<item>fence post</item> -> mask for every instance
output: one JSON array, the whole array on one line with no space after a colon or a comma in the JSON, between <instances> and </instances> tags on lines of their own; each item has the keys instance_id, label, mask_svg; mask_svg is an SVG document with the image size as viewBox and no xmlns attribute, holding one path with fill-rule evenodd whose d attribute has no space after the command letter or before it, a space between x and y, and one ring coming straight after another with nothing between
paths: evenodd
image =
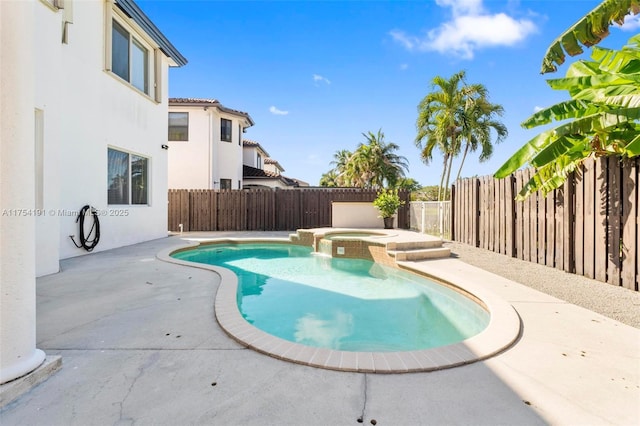
<instances>
[{"instance_id":1,"label":"fence post","mask_svg":"<svg viewBox=\"0 0 640 426\"><path fill-rule=\"evenodd\" d=\"M479 202L479 191L480 183L479 179L475 178L470 182L472 183L471 190L472 204L473 216L471 225L471 229L473 240L473 247L479 247L479 219L480 215Z\"/></svg>"},{"instance_id":2,"label":"fence post","mask_svg":"<svg viewBox=\"0 0 640 426\"><path fill-rule=\"evenodd\" d=\"M455 207L457 194L456 191L456 186L454 183L451 188L451 224L450 222L451 230L451 240L456 242L456 217L457 211Z\"/></svg>"},{"instance_id":3,"label":"fence post","mask_svg":"<svg viewBox=\"0 0 640 426\"><path fill-rule=\"evenodd\" d=\"M515 231L515 192L514 190L516 178L512 173L507 179L505 188L506 216L506 254L511 257L515 257L515 237L514 239Z\"/></svg>"}]
</instances>

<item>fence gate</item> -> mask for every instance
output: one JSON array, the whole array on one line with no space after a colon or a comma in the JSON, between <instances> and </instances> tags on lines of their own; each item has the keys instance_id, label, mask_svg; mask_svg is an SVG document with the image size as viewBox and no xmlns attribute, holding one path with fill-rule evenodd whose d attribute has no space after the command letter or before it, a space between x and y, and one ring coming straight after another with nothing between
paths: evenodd
<instances>
[{"instance_id":1,"label":"fence gate","mask_svg":"<svg viewBox=\"0 0 640 426\"><path fill-rule=\"evenodd\" d=\"M423 233L440 237L447 240L451 238L451 201L415 201L410 203L410 229Z\"/></svg>"}]
</instances>

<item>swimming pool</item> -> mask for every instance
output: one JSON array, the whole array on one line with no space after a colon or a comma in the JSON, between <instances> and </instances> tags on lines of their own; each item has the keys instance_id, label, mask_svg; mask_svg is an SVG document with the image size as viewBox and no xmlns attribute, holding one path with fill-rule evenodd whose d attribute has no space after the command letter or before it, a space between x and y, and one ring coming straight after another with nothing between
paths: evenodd
<instances>
[{"instance_id":1,"label":"swimming pool","mask_svg":"<svg viewBox=\"0 0 640 426\"><path fill-rule=\"evenodd\" d=\"M362 259L342 259L314 256L310 247L291 245L255 243L251 244L215 244L177 253L174 258L228 268L238 276L237 305L244 319L259 329L286 340L305 345L343 351L373 351L378 352L409 351L433 348L460 342L481 332L489 323L489 314L481 306L458 292L417 275Z\"/></svg>"},{"instance_id":2,"label":"swimming pool","mask_svg":"<svg viewBox=\"0 0 640 426\"><path fill-rule=\"evenodd\" d=\"M239 282L238 275L227 267L193 262L177 258L176 254L200 247L223 245L239 246L245 244L276 243L296 254L299 246L307 246L306 251L328 232L336 228L301 229L287 236L252 236L244 234L222 236L217 233L188 236L176 238L180 245L162 250L156 256L161 260L181 266L209 270L219 277L214 303L214 314L217 322L227 335L245 347L278 359L309 366L340 371L382 373L426 372L464 365L488 358L507 349L517 341L521 331L520 319L511 305L488 290L483 282L502 279L451 257L421 261L389 261L397 256L392 252L401 246L423 238L411 231L396 230L374 238L369 249L362 252L362 257L370 259L367 253L373 253L376 262L409 271L411 276L417 275L430 278L442 285L473 300L489 314L489 323L481 332L456 343L420 350L373 350L367 351L339 350L301 344L281 338L257 328L245 319L238 306ZM340 232L361 234L362 231L380 234L386 232L379 229L354 229L342 228ZM302 322L324 331L314 317L312 321ZM191 285L189 280L177 281L176 285ZM372 265L372 273L379 270L379 265ZM258 263L263 260L258 256L253 262ZM332 262L339 267L345 263ZM352 297L335 292L341 297Z\"/></svg>"}]
</instances>

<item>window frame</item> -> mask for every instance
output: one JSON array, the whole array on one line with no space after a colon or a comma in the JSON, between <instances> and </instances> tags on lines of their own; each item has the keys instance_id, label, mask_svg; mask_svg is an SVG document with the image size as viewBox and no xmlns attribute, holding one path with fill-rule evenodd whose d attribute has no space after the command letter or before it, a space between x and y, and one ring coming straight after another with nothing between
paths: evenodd
<instances>
[{"instance_id":1,"label":"window frame","mask_svg":"<svg viewBox=\"0 0 640 426\"><path fill-rule=\"evenodd\" d=\"M231 190L232 188L232 179L221 178L220 181L220 190ZM226 184L228 183L228 186L229 187L223 187L223 181L225 184L224 186L227 186Z\"/></svg>"},{"instance_id":2,"label":"window frame","mask_svg":"<svg viewBox=\"0 0 640 426\"><path fill-rule=\"evenodd\" d=\"M107 205L112 206L151 206L151 157L116 147L108 146L107 149ZM119 154L123 154L127 156L127 175L126 186L127 190L126 197L126 202L111 202L109 195L111 180L109 162L110 150ZM145 186L144 202L134 202L135 197L134 178L134 157L145 160L144 178Z\"/></svg>"},{"instance_id":3,"label":"window frame","mask_svg":"<svg viewBox=\"0 0 640 426\"><path fill-rule=\"evenodd\" d=\"M189 112L175 111L168 111L168 141L173 142L189 142ZM186 125L181 125L179 126L175 125L171 125L171 114L186 114ZM184 128L185 132L184 131L185 139L172 139L172 135L171 128ZM174 135L179 133L173 133Z\"/></svg>"},{"instance_id":4,"label":"window frame","mask_svg":"<svg viewBox=\"0 0 640 426\"><path fill-rule=\"evenodd\" d=\"M158 103L162 102L161 95L160 82L162 77L161 60L161 53L159 47L155 45L143 31L131 25L121 11L115 5L112 7L108 7L105 19L105 71L119 81L146 97ZM114 22L128 34L128 55L127 64L129 73L128 78L124 78L113 70L113 42ZM136 49L144 49L143 71L142 74L136 74L134 67L134 53ZM136 75L142 75L143 79L142 88L138 87L135 78Z\"/></svg>"},{"instance_id":5,"label":"window frame","mask_svg":"<svg viewBox=\"0 0 640 426\"><path fill-rule=\"evenodd\" d=\"M220 125L220 140L224 142L232 142L232 137L233 121L230 119L225 118L221 118ZM228 129L228 132L224 131L223 133L223 129ZM227 127L224 123L228 123ZM228 140L226 137L228 134Z\"/></svg>"}]
</instances>

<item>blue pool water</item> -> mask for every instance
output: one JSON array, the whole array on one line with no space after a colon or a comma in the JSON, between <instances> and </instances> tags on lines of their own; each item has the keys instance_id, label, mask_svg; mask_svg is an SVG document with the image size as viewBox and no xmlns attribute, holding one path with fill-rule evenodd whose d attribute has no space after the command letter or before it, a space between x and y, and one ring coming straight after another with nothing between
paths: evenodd
<instances>
[{"instance_id":1,"label":"blue pool water","mask_svg":"<svg viewBox=\"0 0 640 426\"><path fill-rule=\"evenodd\" d=\"M254 326L268 333L299 344L336 350L378 352L428 349L458 342L480 333L489 323L489 314L476 303L453 290L411 273L359 259L339 259L313 255L310 247L282 244L261 244L215 244L173 254L174 258L224 267L235 272L239 280L237 298L238 307L244 318Z\"/></svg>"}]
</instances>

